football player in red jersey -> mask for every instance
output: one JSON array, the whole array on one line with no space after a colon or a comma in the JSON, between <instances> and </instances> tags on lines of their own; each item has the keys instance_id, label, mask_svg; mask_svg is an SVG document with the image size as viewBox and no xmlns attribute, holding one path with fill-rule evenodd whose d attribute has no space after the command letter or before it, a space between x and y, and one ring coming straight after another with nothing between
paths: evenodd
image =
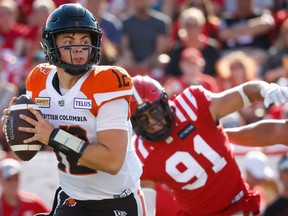
<instances>
[{"instance_id":1,"label":"football player in red jersey","mask_svg":"<svg viewBox=\"0 0 288 216\"><path fill-rule=\"evenodd\" d=\"M213 93L200 86L190 86L172 100L168 100L167 94L163 88L157 81L146 76L134 76L133 80L134 90L130 106L132 115L131 120L136 136L134 140L137 153L143 165L143 173L141 177L143 190L146 199L155 201L155 183L161 183L167 185L171 190L178 204L177 216L224 215L257 215L259 211L259 195L254 191L249 189L248 185L241 176L240 171L234 158L228 137L219 119L227 114L237 111L255 101L264 101L266 107L273 103L278 105L287 101L288 95L288 88L260 81L252 81L220 93ZM231 136L231 140L237 143L245 145L256 145L255 139L261 145L273 145L272 139L263 140L260 136L259 129L267 130L272 124L266 122L227 131ZM147 202L147 209L153 216L155 209L155 203ZM287 125L284 120L277 123L287 131ZM272 130L265 137L270 134L276 131ZM286 145L288 140L286 135Z\"/></svg>"},{"instance_id":2,"label":"football player in red jersey","mask_svg":"<svg viewBox=\"0 0 288 216\"><path fill-rule=\"evenodd\" d=\"M132 79L124 69L116 66L106 66L96 65L100 58L101 31L96 20L90 12L79 4L64 4L52 12L48 18L42 34L42 47L50 64L39 64L30 73L26 81L26 92L38 105L43 115L39 115L35 110L31 109L38 121L34 121L26 116L21 115L22 119L32 124L35 128L19 128L19 130L31 133L31 138L24 141L23 148L27 148L30 142L39 141L52 147L55 152L59 162L58 166L60 181L60 187L56 193L53 209L50 215L57 216L64 216L83 215L87 216L98 215L137 215L141 216L145 215L145 205L140 186L140 179L142 168L131 141L132 133L132 126L130 120L129 103L132 92ZM9 108L4 111L5 116L9 114ZM11 106L15 99L10 102Z\"/></svg>"}]
</instances>

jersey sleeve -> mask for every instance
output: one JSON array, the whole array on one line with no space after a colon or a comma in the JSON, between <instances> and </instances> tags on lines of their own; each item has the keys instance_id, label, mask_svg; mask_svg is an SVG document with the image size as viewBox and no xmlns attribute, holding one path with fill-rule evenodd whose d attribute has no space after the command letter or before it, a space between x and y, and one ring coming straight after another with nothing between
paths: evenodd
<instances>
[{"instance_id":1,"label":"jersey sleeve","mask_svg":"<svg viewBox=\"0 0 288 216\"><path fill-rule=\"evenodd\" d=\"M97 131L100 131L112 129L116 129L128 131L128 123L127 118L129 107L128 109L128 104L124 99L120 99L118 100L114 100L104 104L99 110L98 114L97 127ZM114 111L117 110L117 112Z\"/></svg>"},{"instance_id":2,"label":"jersey sleeve","mask_svg":"<svg viewBox=\"0 0 288 216\"><path fill-rule=\"evenodd\" d=\"M191 86L189 87L185 90L183 91L184 95L186 90L187 93L187 91L191 92L193 96L197 102L198 105L197 106L198 108L196 109L202 110L204 109L205 111L208 107L209 108L211 102L212 96L212 92L206 89L202 86L198 85L194 86ZM192 100L193 102L193 99Z\"/></svg>"},{"instance_id":3,"label":"jersey sleeve","mask_svg":"<svg viewBox=\"0 0 288 216\"><path fill-rule=\"evenodd\" d=\"M52 69L53 69L52 66L51 66L47 64L40 64L36 66L31 70L26 79L25 85L26 89L26 94L30 96L33 99L35 99L35 96L40 94L39 93L46 87L46 82L47 76Z\"/></svg>"},{"instance_id":4,"label":"jersey sleeve","mask_svg":"<svg viewBox=\"0 0 288 216\"><path fill-rule=\"evenodd\" d=\"M117 99L123 98L129 103L132 92L132 81L131 77L126 70L120 67L114 66L113 67L109 66L98 66L93 73L89 75L94 77L86 81L91 82L84 86L89 88L93 87L93 96L98 107L109 101Z\"/></svg>"}]
</instances>

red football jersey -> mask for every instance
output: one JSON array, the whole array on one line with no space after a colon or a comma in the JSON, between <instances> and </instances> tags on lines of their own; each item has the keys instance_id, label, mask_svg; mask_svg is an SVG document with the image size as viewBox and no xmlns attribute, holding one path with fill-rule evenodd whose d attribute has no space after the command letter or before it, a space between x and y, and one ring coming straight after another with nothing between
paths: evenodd
<instances>
[{"instance_id":1,"label":"red football jersey","mask_svg":"<svg viewBox=\"0 0 288 216\"><path fill-rule=\"evenodd\" d=\"M259 196L255 192L248 189L248 185L244 182L237 164L234 158L229 142L228 138L222 127L221 123L216 124L210 113L209 108L211 97L211 92L200 86L190 86L170 102L175 112L175 122L170 136L164 141L154 143L143 141L138 136L135 140L136 151L143 164L143 170L142 179L151 180L164 183L172 189L179 206L181 209L177 215L230 215L238 211L244 210L256 212L259 210Z\"/></svg>"}]
</instances>

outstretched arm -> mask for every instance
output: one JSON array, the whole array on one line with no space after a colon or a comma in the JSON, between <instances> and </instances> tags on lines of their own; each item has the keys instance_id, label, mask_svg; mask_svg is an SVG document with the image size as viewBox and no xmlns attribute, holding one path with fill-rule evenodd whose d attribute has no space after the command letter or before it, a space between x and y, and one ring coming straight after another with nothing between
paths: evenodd
<instances>
[{"instance_id":1,"label":"outstretched arm","mask_svg":"<svg viewBox=\"0 0 288 216\"><path fill-rule=\"evenodd\" d=\"M249 106L249 104L258 101L263 101L266 108L271 104L278 106L288 101L288 88L280 86L274 83L270 84L266 82L258 80L259 81L251 81L219 93L212 94L212 98L211 103L209 108L211 114L215 120L219 119L229 114L240 110L244 107Z\"/></svg>"},{"instance_id":2,"label":"outstretched arm","mask_svg":"<svg viewBox=\"0 0 288 216\"><path fill-rule=\"evenodd\" d=\"M288 125L287 120L268 119L270 120L263 120L247 125L239 127L233 128L226 128L225 130L228 136L231 143L240 145L245 146L267 146L277 144L283 144L288 146Z\"/></svg>"}]
</instances>

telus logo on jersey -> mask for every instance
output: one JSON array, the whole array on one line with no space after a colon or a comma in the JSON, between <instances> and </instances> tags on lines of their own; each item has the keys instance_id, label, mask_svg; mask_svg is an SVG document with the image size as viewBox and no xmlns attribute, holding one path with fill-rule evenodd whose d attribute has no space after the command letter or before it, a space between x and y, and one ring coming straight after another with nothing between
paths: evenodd
<instances>
[{"instance_id":1,"label":"telus logo on jersey","mask_svg":"<svg viewBox=\"0 0 288 216\"><path fill-rule=\"evenodd\" d=\"M92 100L90 99L84 99L78 98L74 98L74 108L77 109L92 109Z\"/></svg>"}]
</instances>

